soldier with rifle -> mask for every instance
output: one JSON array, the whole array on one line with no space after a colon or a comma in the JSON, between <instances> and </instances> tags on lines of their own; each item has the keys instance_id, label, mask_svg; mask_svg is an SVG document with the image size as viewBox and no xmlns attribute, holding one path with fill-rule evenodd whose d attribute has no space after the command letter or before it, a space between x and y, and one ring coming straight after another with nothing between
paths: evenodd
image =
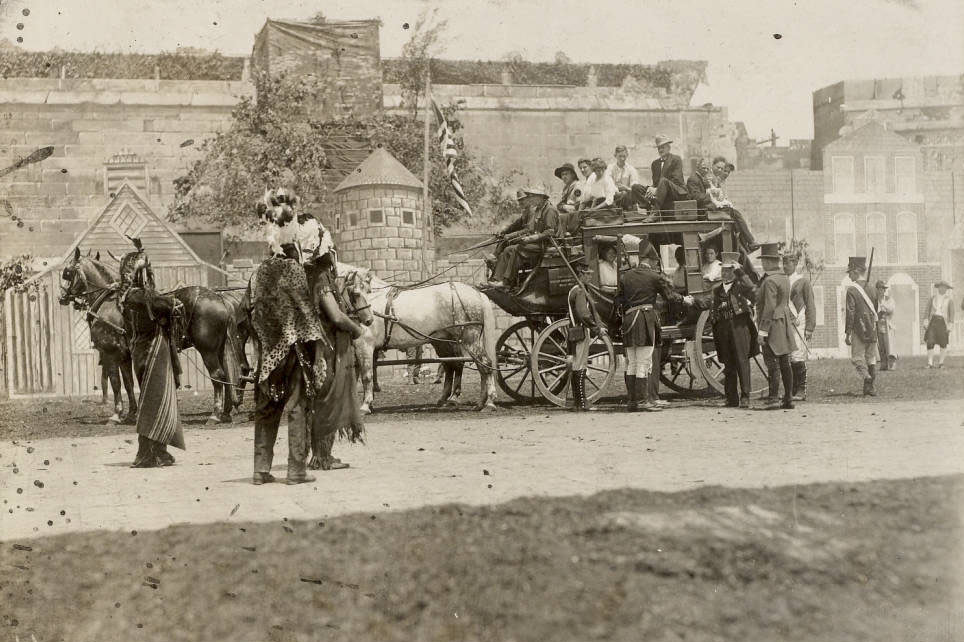
<instances>
[{"instance_id":1,"label":"soldier with rifle","mask_svg":"<svg viewBox=\"0 0 964 642\"><path fill-rule=\"evenodd\" d=\"M866 267L866 257L850 257L847 270L849 280L846 284L845 342L851 349L851 359L857 373L863 379L863 396L876 396L875 382L877 373L878 350L877 341L877 328L878 318L875 292L868 288L870 269ZM859 280L866 275L865 283L861 284ZM873 249L870 264L872 268Z\"/></svg>"}]
</instances>

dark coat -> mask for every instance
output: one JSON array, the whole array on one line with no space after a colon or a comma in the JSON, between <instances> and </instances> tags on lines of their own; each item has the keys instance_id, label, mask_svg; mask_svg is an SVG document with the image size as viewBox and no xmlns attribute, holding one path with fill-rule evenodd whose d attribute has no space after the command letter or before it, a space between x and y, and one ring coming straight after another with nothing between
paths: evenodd
<instances>
[{"instance_id":1,"label":"dark coat","mask_svg":"<svg viewBox=\"0 0 964 642\"><path fill-rule=\"evenodd\" d=\"M694 173L686 180L686 186L689 198L696 201L699 209L703 210L714 207L712 201L707 191L712 185L706 178L698 173Z\"/></svg>"},{"instance_id":2,"label":"dark coat","mask_svg":"<svg viewBox=\"0 0 964 642\"><path fill-rule=\"evenodd\" d=\"M875 343L877 339L877 317L876 312L877 304L875 291L867 288L858 283L847 287L846 296L845 334L849 336L856 336L865 343ZM868 296L874 307L868 306L864 298L856 288L862 289Z\"/></svg>"},{"instance_id":3,"label":"dark coat","mask_svg":"<svg viewBox=\"0 0 964 642\"><path fill-rule=\"evenodd\" d=\"M713 329L714 340L719 357L724 364L735 364L741 360L746 360L757 355L760 351L756 327L753 321L753 302L756 296L756 290L746 278L734 282L728 294L721 283L713 287L710 317Z\"/></svg>"},{"instance_id":4,"label":"dark coat","mask_svg":"<svg viewBox=\"0 0 964 642\"><path fill-rule=\"evenodd\" d=\"M763 277L758 293L756 303L759 331L768 333L765 341L775 355L779 356L792 353L796 350L793 325L794 321L789 306L790 287L788 276L781 272L772 274L768 273Z\"/></svg>"},{"instance_id":5,"label":"dark coat","mask_svg":"<svg viewBox=\"0 0 964 642\"><path fill-rule=\"evenodd\" d=\"M651 167L653 186L658 186L661 178L666 178L672 185L679 196L684 197L688 195L683 173L683 168L682 159L678 156L674 154L669 154L664 163L658 158L652 162Z\"/></svg>"},{"instance_id":6,"label":"dark coat","mask_svg":"<svg viewBox=\"0 0 964 642\"><path fill-rule=\"evenodd\" d=\"M805 333L813 333L816 325L816 308L813 289L812 285L808 277L800 275L791 285L790 299L798 314L800 311L805 309Z\"/></svg>"},{"instance_id":7,"label":"dark coat","mask_svg":"<svg viewBox=\"0 0 964 642\"><path fill-rule=\"evenodd\" d=\"M623 344L628 347L657 346L660 342L660 322L655 307L657 296L663 296L667 301L678 302L683 299L661 275L642 263L638 266L621 274L617 296L622 304L624 312L622 323ZM633 309L641 305L649 305L649 309Z\"/></svg>"}]
</instances>

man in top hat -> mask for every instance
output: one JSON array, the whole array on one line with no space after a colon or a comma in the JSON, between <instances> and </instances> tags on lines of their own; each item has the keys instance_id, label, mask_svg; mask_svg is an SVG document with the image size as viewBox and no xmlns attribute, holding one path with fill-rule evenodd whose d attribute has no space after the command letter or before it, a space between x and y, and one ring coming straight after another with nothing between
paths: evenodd
<instances>
[{"instance_id":1,"label":"man in top hat","mask_svg":"<svg viewBox=\"0 0 964 642\"><path fill-rule=\"evenodd\" d=\"M790 362L790 355L796 348L793 326L794 320L789 306L790 296L790 284L788 278L781 269L781 256L778 243L764 243L760 257L765 273L760 282L756 303L759 337L763 340L762 352L768 368L769 388L766 409L792 409L793 374ZM781 379L783 384L783 396L781 400L778 396Z\"/></svg>"},{"instance_id":2,"label":"man in top hat","mask_svg":"<svg viewBox=\"0 0 964 642\"><path fill-rule=\"evenodd\" d=\"M548 201L548 193L540 187L528 187L521 190L522 194L517 200L529 214L522 216L499 233L500 238L512 232L525 230L526 234L509 242L498 256L491 285L513 287L517 284L518 271L523 265L533 267L537 265L543 255L548 238L557 236L559 226L559 213Z\"/></svg>"},{"instance_id":3,"label":"man in top hat","mask_svg":"<svg viewBox=\"0 0 964 642\"><path fill-rule=\"evenodd\" d=\"M930 299L925 316L925 335L924 339L928 350L928 368L935 367L934 361L935 353L938 359L936 367L942 369L946 355L946 349L949 342L948 328L954 321L954 307L949 291L953 287L948 283L942 280L935 284L937 291Z\"/></svg>"},{"instance_id":4,"label":"man in top hat","mask_svg":"<svg viewBox=\"0 0 964 642\"><path fill-rule=\"evenodd\" d=\"M849 280L846 284L845 343L851 347L851 359L859 376L863 379L863 394L867 396L876 396L875 382L877 371L877 304L872 293L858 280L866 274L866 257L850 257L847 270Z\"/></svg>"},{"instance_id":5,"label":"man in top hat","mask_svg":"<svg viewBox=\"0 0 964 642\"><path fill-rule=\"evenodd\" d=\"M647 197L649 201L656 209L660 210L663 218L672 218L673 201L687 198L688 194L683 174L682 159L677 155L671 153L671 145L673 141L664 136L657 136L654 143L660 156L652 162L651 169L653 185L647 191Z\"/></svg>"},{"instance_id":6,"label":"man in top hat","mask_svg":"<svg viewBox=\"0 0 964 642\"><path fill-rule=\"evenodd\" d=\"M660 325L655 306L657 296L662 296L668 301L683 302L689 305L695 303L692 296L681 297L664 277L656 271L659 256L654 252L640 251L638 264L621 275L617 296L622 302L624 312L622 322L623 341L627 363L626 382L628 397L627 411L634 412L638 410L651 411L662 410L651 397L652 388L648 382L658 374L653 373L654 357L654 348L660 345L661 339Z\"/></svg>"},{"instance_id":7,"label":"man in top hat","mask_svg":"<svg viewBox=\"0 0 964 642\"><path fill-rule=\"evenodd\" d=\"M894 348L889 339L890 332L894 329L893 318L896 307L893 299L888 292L889 288L884 281L878 280L875 286L876 292L878 318L877 331L880 370L895 370L897 358Z\"/></svg>"},{"instance_id":8,"label":"man in top hat","mask_svg":"<svg viewBox=\"0 0 964 642\"><path fill-rule=\"evenodd\" d=\"M739 265L739 252L723 252L721 275L722 281L713 287L710 308L710 318L717 353L724 366L724 386L727 407L750 408L749 397L751 388L749 359L760 353L756 327L753 321L753 303L756 298L756 289Z\"/></svg>"},{"instance_id":9,"label":"man in top hat","mask_svg":"<svg viewBox=\"0 0 964 642\"><path fill-rule=\"evenodd\" d=\"M816 323L816 309L813 288L809 278L804 275L799 253L791 252L784 256L783 267L790 284L790 309L794 324L797 349L792 352L790 358L793 375L793 400L798 401L805 401L807 392L807 368L806 364L809 354L809 347Z\"/></svg>"},{"instance_id":10,"label":"man in top hat","mask_svg":"<svg viewBox=\"0 0 964 642\"><path fill-rule=\"evenodd\" d=\"M615 198L615 204L625 210L636 210L638 204L645 204L646 189L640 182L637 170L631 165L627 163L628 153L626 146L620 145L615 147L614 155L615 161L609 165L606 171L613 180L617 190Z\"/></svg>"}]
</instances>

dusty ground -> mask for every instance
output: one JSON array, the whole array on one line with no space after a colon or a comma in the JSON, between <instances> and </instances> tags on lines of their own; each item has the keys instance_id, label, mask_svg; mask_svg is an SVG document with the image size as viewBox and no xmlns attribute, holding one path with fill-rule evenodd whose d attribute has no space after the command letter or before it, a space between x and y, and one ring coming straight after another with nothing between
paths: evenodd
<instances>
[{"instance_id":1,"label":"dusty ground","mask_svg":"<svg viewBox=\"0 0 964 642\"><path fill-rule=\"evenodd\" d=\"M925 357L901 359L899 371L881 373L879 380L880 397L865 398L857 394L861 385L847 360L822 360L809 363L810 400L814 402L837 404L884 403L895 400L944 400L964 397L964 357L950 357L942 370L927 370ZM112 410L92 399L66 401L54 400L24 400L0 401L0 440L26 440L56 437L79 437L112 434L132 434L131 426L105 424ZM411 385L398 378L383 377L383 391L376 396L376 414L368 419L370 424L389 423L416 412L423 418L429 416L442 421L461 418L479 398L478 374L467 370L463 386L463 406L457 410L435 408L434 402L440 394L441 386L430 384L435 375L424 376L420 385ZM217 429L225 426L204 426L212 408L212 396L208 393L201 394L182 389L178 394L184 426L207 429ZM546 406L521 404L510 400L500 391L500 406L516 414L545 413ZM601 408L616 408L625 390L618 376L609 395L601 404ZM683 400L664 388L666 398L682 401L687 405L704 405L716 403L720 397L696 400ZM237 416L238 421L244 421L253 407L250 390Z\"/></svg>"},{"instance_id":2,"label":"dusty ground","mask_svg":"<svg viewBox=\"0 0 964 642\"><path fill-rule=\"evenodd\" d=\"M581 498L521 499L488 508L448 505L394 513L360 514L325 520L180 526L153 532L93 533L8 542L0 546L0 624L7 639L68 640L224 640L249 641L353 640L756 641L954 641L964 636L958 589L961 525L955 511L964 478L952 477L743 490L715 487L673 494L624 489Z\"/></svg>"}]
</instances>

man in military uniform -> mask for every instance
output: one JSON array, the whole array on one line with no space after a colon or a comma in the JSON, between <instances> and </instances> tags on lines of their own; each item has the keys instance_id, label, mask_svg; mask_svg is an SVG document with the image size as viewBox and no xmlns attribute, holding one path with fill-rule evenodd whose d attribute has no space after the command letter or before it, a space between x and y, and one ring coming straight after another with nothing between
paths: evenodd
<instances>
[{"instance_id":1,"label":"man in military uniform","mask_svg":"<svg viewBox=\"0 0 964 642\"><path fill-rule=\"evenodd\" d=\"M794 401L805 401L807 392L807 367L806 362L809 355L809 347L816 323L816 309L813 288L809 278L802 274L801 257L799 253L789 253L784 256L784 271L790 283L790 309L793 321L797 349L792 352L790 357L794 383L792 396Z\"/></svg>"},{"instance_id":2,"label":"man in military uniform","mask_svg":"<svg viewBox=\"0 0 964 642\"><path fill-rule=\"evenodd\" d=\"M792 409L793 374L790 362L790 355L796 348L793 326L794 320L789 306L790 296L790 284L788 278L781 269L781 256L778 243L764 243L760 255L765 273L760 285L756 302L758 322L758 331L763 343L763 355L768 368L769 384L769 395L767 400L766 409ZM782 401L778 396L781 379L784 387Z\"/></svg>"},{"instance_id":3,"label":"man in military uniform","mask_svg":"<svg viewBox=\"0 0 964 642\"><path fill-rule=\"evenodd\" d=\"M539 262L545 250L548 238L557 236L559 227L559 213L548 201L549 195L544 189L537 187L529 187L523 189L518 201L529 213L522 216L499 233L500 237L525 230L525 234L518 238L512 239L509 243L498 255L491 284L495 286L514 287L517 283L518 272L521 266L535 267Z\"/></svg>"},{"instance_id":4,"label":"man in military uniform","mask_svg":"<svg viewBox=\"0 0 964 642\"><path fill-rule=\"evenodd\" d=\"M849 281L846 286L845 343L851 347L851 359L857 373L863 380L863 395L868 396L876 396L875 379L876 381L878 352L877 339L877 326L878 318L875 296L858 280L866 274L866 257L850 257L847 270Z\"/></svg>"},{"instance_id":5,"label":"man in military uniform","mask_svg":"<svg viewBox=\"0 0 964 642\"><path fill-rule=\"evenodd\" d=\"M691 306L694 301L692 296L682 297L673 289L672 285L657 272L658 256L641 252L638 265L622 274L618 290L618 297L623 304L622 334L627 363L626 378L628 397L627 412L662 410L651 398L651 388L649 380L653 369L653 357L654 347L659 346L661 340L660 325L655 306L657 296L663 296L667 301L684 302Z\"/></svg>"},{"instance_id":6,"label":"man in military uniform","mask_svg":"<svg viewBox=\"0 0 964 642\"><path fill-rule=\"evenodd\" d=\"M756 297L756 290L749 278L742 272L739 262L739 254L735 252L723 252L722 281L712 289L712 298L709 303L714 342L718 355L724 366L724 387L727 407L750 408L749 397L751 387L749 359L760 353L756 327L753 321L753 303Z\"/></svg>"}]
</instances>

